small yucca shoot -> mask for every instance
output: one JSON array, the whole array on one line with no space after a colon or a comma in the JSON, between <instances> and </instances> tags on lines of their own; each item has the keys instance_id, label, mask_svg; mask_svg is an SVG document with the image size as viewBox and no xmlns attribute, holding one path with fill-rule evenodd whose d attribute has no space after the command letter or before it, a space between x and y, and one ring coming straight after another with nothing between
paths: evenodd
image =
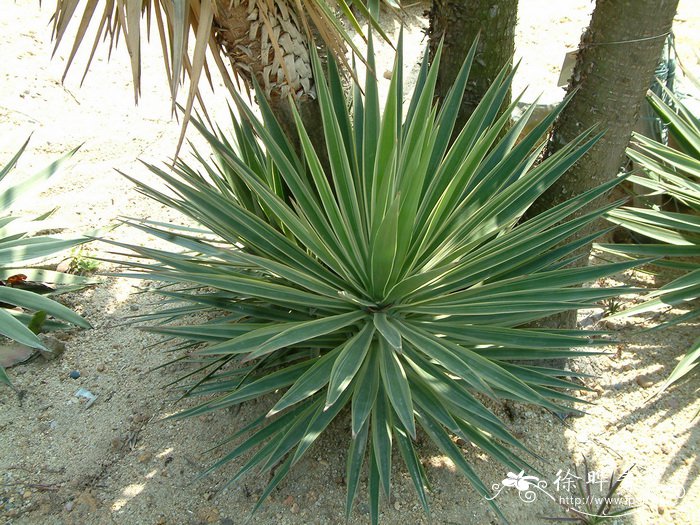
<instances>
[{"instance_id":1,"label":"small yucca shoot","mask_svg":"<svg viewBox=\"0 0 700 525\"><path fill-rule=\"evenodd\" d=\"M302 154L298 156L260 95L262 120L257 119L240 98L236 101L245 118L233 121L234 141L197 123L218 158L214 163L197 154L201 171L179 162L172 175L152 166L168 187L168 193L140 184L140 191L196 220L203 230L147 222L133 225L185 248L182 253L134 247L139 256L153 259L136 274L167 283L188 283L186 290L163 292L168 298L189 303L156 315L187 320L193 311L219 311L219 319L205 324L158 327L153 330L186 340L202 375L186 394L210 396L198 406L182 411L181 417L201 414L262 397L270 402L267 414L235 434L245 439L211 468L217 468L255 449L230 480L234 484L254 468L274 473L256 508L261 504L344 407L349 407L347 469L347 514L351 512L362 470L366 466L372 522L377 522L380 491L389 496L393 446L397 447L427 512L426 476L414 444L419 428L447 455L481 495L489 492L452 438L459 435L514 470L531 467L510 449L526 450L482 403L483 396L520 400L554 410L575 399L561 390L573 386L560 376L573 374L524 362L588 353L570 348L597 343L581 332L518 328L529 321L570 309L594 307L597 302L620 293L622 289L582 288L577 285L628 268L636 262L566 269L573 250L591 241L591 237L567 243L567 238L612 207L570 218L575 212L611 188L614 181L557 206L526 222L518 222L531 203L590 148L598 137L585 134L537 165L544 143L542 136L558 114L557 110L516 144L529 113L507 130L512 105L499 113L514 74L505 67L463 130L450 146L456 113L474 55L473 47L450 93L438 109L433 101L440 51L429 68L425 57L407 112L403 111L402 64L399 51L384 111L380 114L376 78L368 74L363 95L356 85L350 114L335 64L329 61L327 81L316 55L312 56L330 169L325 170L299 118L297 122Z\"/></svg>"}]
</instances>

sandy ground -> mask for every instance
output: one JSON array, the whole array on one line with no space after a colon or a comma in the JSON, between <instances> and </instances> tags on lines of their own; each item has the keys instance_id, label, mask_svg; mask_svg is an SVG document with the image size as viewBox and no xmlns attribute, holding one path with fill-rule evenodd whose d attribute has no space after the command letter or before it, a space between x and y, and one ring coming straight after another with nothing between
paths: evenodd
<instances>
[{"instance_id":1,"label":"sandy ground","mask_svg":"<svg viewBox=\"0 0 700 525\"><path fill-rule=\"evenodd\" d=\"M9 373L22 396L0 389L0 519L12 524L243 524L266 480L253 478L219 492L235 465L200 480L197 474L224 454L227 448L208 451L258 414L255 401L235 413L226 412L185 421L163 420L162 416L175 412L174 393L165 386L183 372L176 367L150 371L168 359L157 339L127 323L131 317L151 310L154 297L143 293L151 284L104 276L102 284L62 299L89 319L95 329L68 335L66 353L52 362L37 360L12 368ZM23 204L26 211L38 212L61 206L52 222L70 234L112 224L119 215L174 220L176 214L139 196L114 168L150 181L150 175L136 159L159 163L173 155L180 125L172 119L157 45L145 48L142 99L135 108L125 51L119 49L108 63L103 49L81 88L79 66L61 83L68 47L62 47L50 61L50 5L0 0L0 131L0 159L5 162L33 132L31 145L20 164L20 172L30 173L76 145L84 144L66 171L41 198ZM684 524L699 523L698 427L691 418L700 408L693 383L680 384L652 402L647 401L698 332L698 326L684 326L656 335L635 333L650 319L632 319L612 325L623 342L609 349L612 354L580 365L599 376L585 382L596 391L582 396L593 403L585 417L560 420L551 413L509 403L492 406L526 444L545 457L534 464L546 474L550 494L564 497L576 495L565 487L566 472L586 456L599 480L636 463L620 494L640 508L622 522ZM343 523L346 431L336 424L273 494L268 504L253 518L252 523ZM564 52L574 49L592 8L590 1L553 2L522 0L516 47L524 59L515 87L529 85L554 101L563 93L554 87ZM409 476L396 460L393 495L383 506L383 523L497 524L487 504L436 450L424 442L420 453L432 482L432 519L426 518L414 496ZM563 516L563 510L540 492L533 503L525 503L514 490L501 492L496 501L513 523L543 523L542 516ZM693 0L682 0L675 28L682 62L699 76L698 39L700 16L692 11ZM470 447L464 451L487 486L502 482L507 471ZM211 114L225 114L225 94L215 79L216 93L204 92ZM120 227L109 236L130 242L153 243L150 239ZM99 397L88 409L73 394L82 386ZM414 21L406 44L421 45L423 20ZM368 523L368 508L361 499L350 522ZM582 325L593 326L593 312L580 312ZM629 274L618 278L633 285L643 275ZM69 379L71 370L80 370L80 379ZM99 254L108 248L98 243L92 250Z\"/></svg>"}]
</instances>

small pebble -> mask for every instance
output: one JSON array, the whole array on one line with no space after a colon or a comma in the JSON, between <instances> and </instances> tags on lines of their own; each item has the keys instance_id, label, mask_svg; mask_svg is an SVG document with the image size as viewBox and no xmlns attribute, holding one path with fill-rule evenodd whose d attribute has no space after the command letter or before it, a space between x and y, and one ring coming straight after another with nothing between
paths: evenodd
<instances>
[{"instance_id":1,"label":"small pebble","mask_svg":"<svg viewBox=\"0 0 700 525\"><path fill-rule=\"evenodd\" d=\"M72 379L78 379L81 375L79 371L75 370L74 370L69 373L69 377Z\"/></svg>"},{"instance_id":2,"label":"small pebble","mask_svg":"<svg viewBox=\"0 0 700 525\"><path fill-rule=\"evenodd\" d=\"M390 70L385 70L383 74L384 78L390 80L392 77L393 72Z\"/></svg>"},{"instance_id":3,"label":"small pebble","mask_svg":"<svg viewBox=\"0 0 700 525\"><path fill-rule=\"evenodd\" d=\"M69 273L70 272L72 260L70 258L66 259L65 259L59 263L58 264L56 268L57 273L58 272L65 273Z\"/></svg>"},{"instance_id":4,"label":"small pebble","mask_svg":"<svg viewBox=\"0 0 700 525\"><path fill-rule=\"evenodd\" d=\"M659 505L657 509L657 510L660 515L664 514L665 510L665 507L663 505Z\"/></svg>"},{"instance_id":5,"label":"small pebble","mask_svg":"<svg viewBox=\"0 0 700 525\"><path fill-rule=\"evenodd\" d=\"M102 363L101 363L97 365L96 370L99 372L104 372L106 368L106 366Z\"/></svg>"},{"instance_id":6,"label":"small pebble","mask_svg":"<svg viewBox=\"0 0 700 525\"><path fill-rule=\"evenodd\" d=\"M73 509L74 505L73 501L70 501L66 503L64 507L67 512L71 512Z\"/></svg>"},{"instance_id":7,"label":"small pebble","mask_svg":"<svg viewBox=\"0 0 700 525\"><path fill-rule=\"evenodd\" d=\"M55 337L48 335L40 334L40 338L48 350L37 349L42 357L47 360L53 360L60 356L65 352L66 348L66 344Z\"/></svg>"},{"instance_id":8,"label":"small pebble","mask_svg":"<svg viewBox=\"0 0 700 525\"><path fill-rule=\"evenodd\" d=\"M297 514L299 511L299 506L297 503L293 503L291 507L291 511L293 514Z\"/></svg>"},{"instance_id":9,"label":"small pebble","mask_svg":"<svg viewBox=\"0 0 700 525\"><path fill-rule=\"evenodd\" d=\"M650 387L654 384L653 381L651 381L642 377L643 376L637 376L635 380L637 384L641 387L646 389Z\"/></svg>"},{"instance_id":10,"label":"small pebble","mask_svg":"<svg viewBox=\"0 0 700 525\"><path fill-rule=\"evenodd\" d=\"M32 492L30 490L26 490L23 494L23 498L26 499L28 499L32 497Z\"/></svg>"},{"instance_id":11,"label":"small pebble","mask_svg":"<svg viewBox=\"0 0 700 525\"><path fill-rule=\"evenodd\" d=\"M137 458L140 463L146 463L150 461L154 455L150 452L147 451L142 453Z\"/></svg>"},{"instance_id":12,"label":"small pebble","mask_svg":"<svg viewBox=\"0 0 700 525\"><path fill-rule=\"evenodd\" d=\"M220 516L218 509L211 507L200 509L197 513L197 517L199 521L203 523L207 523L211 524L219 522Z\"/></svg>"}]
</instances>

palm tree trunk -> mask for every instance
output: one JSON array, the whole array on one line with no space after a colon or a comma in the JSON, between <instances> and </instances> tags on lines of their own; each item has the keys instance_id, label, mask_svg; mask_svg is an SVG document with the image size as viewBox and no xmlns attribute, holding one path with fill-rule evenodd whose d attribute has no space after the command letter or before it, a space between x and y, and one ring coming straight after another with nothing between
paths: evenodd
<instances>
[{"instance_id":1,"label":"palm tree trunk","mask_svg":"<svg viewBox=\"0 0 700 525\"><path fill-rule=\"evenodd\" d=\"M266 95L273 111L287 135L299 151L299 146L295 123L288 102L289 94L296 100L300 113L313 142L322 157L323 148L322 127L320 110L317 102L309 52L310 41L303 26L302 14L296 13L296 3L291 0L217 0L217 16L214 22L217 38L224 48L235 71L249 84L254 77Z\"/></svg>"},{"instance_id":2,"label":"palm tree trunk","mask_svg":"<svg viewBox=\"0 0 700 525\"><path fill-rule=\"evenodd\" d=\"M478 47L468 83L466 87L454 132L459 133L502 67L512 59L514 51L514 40L518 0L433 0L432 7L429 13L429 43L431 57L434 56L441 39L444 39L443 49L436 87L436 96L443 100L452 85L475 38L479 35ZM510 92L504 105L510 104Z\"/></svg>"},{"instance_id":3,"label":"palm tree trunk","mask_svg":"<svg viewBox=\"0 0 700 525\"><path fill-rule=\"evenodd\" d=\"M533 216L585 191L614 178L623 164L624 154L646 93L653 79L666 37L670 30L679 0L597 0L589 27L582 36L576 64L568 88L569 92L578 90L556 123L546 154L551 155L583 131L597 124L606 134L592 149L533 205L527 216ZM549 326L575 327L576 311L565 316L550 320ZM600 228L601 224L592 224L578 233L579 237L587 236ZM604 196L601 201L591 203L581 214L599 207L606 201ZM587 264L588 245L582 252L581 265Z\"/></svg>"}]
</instances>

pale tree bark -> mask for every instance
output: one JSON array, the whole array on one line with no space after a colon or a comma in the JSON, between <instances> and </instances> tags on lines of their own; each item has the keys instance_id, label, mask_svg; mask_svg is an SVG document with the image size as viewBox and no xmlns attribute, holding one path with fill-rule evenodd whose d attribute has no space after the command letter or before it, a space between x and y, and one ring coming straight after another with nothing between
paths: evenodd
<instances>
[{"instance_id":1,"label":"pale tree bark","mask_svg":"<svg viewBox=\"0 0 700 525\"><path fill-rule=\"evenodd\" d=\"M517 19L518 0L433 0L432 7L429 13L429 36L430 56L433 58L441 39L445 38L436 87L436 96L443 100L452 85L475 38L479 35L479 43L458 116L455 132L460 130L474 110L502 67L512 59L514 51L514 38ZM509 93L503 107L511 102Z\"/></svg>"},{"instance_id":2,"label":"pale tree bark","mask_svg":"<svg viewBox=\"0 0 700 525\"><path fill-rule=\"evenodd\" d=\"M578 90L555 124L547 152L549 156L582 132L595 125L606 132L603 138L572 168L535 203L527 215L532 216L615 177L623 163L624 154L646 93L653 79L654 72L660 58L665 39L671 28L679 0L597 0L589 27L582 36L576 64L567 91ZM549 320L547 326L575 327L576 311ZM592 224L577 234L579 238L594 233L602 224ZM588 206L581 214L596 208L605 202L606 196ZM586 265L590 246L582 250L579 264Z\"/></svg>"}]
</instances>

